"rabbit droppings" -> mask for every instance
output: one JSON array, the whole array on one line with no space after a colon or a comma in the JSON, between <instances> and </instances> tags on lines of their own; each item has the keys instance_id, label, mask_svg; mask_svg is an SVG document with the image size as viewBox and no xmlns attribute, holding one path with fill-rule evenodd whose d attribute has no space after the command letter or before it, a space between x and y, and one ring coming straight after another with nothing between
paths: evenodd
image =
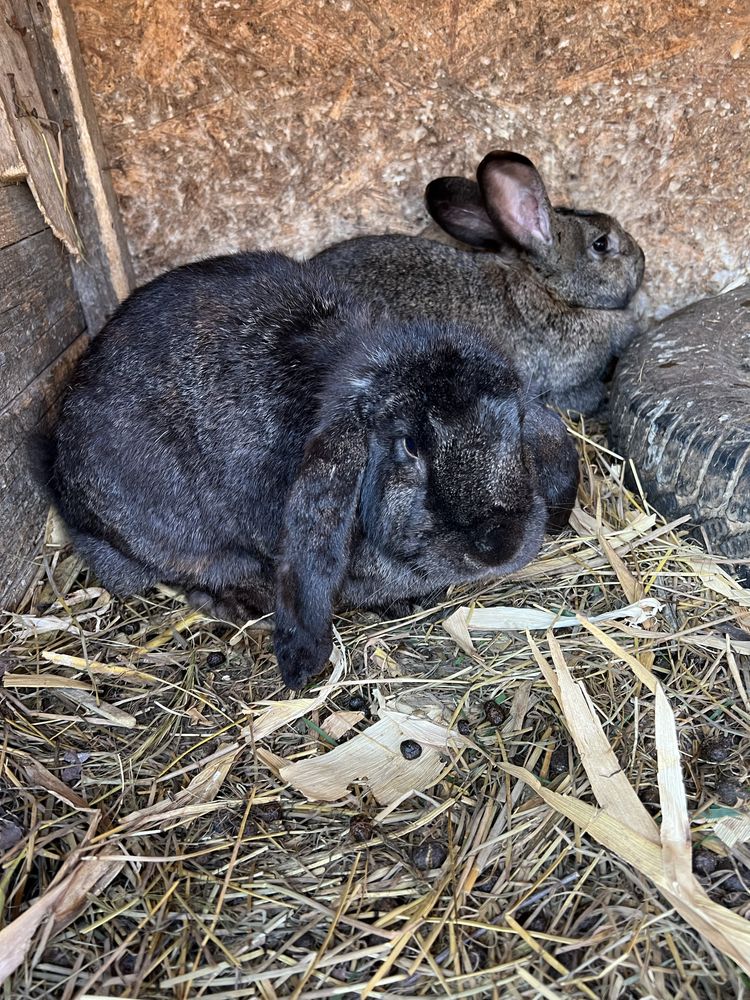
<instances>
[{"instance_id":1,"label":"rabbit droppings","mask_svg":"<svg viewBox=\"0 0 750 1000\"><path fill-rule=\"evenodd\" d=\"M439 591L450 585L510 573L537 555L545 528L556 530L566 522L578 484L577 452L560 419L536 404L525 406L517 374L509 362L471 330L423 321L406 324L379 321L321 268L269 252L226 256L181 267L136 290L110 320L79 367L49 446L47 482L75 545L107 588L124 596L163 581L185 588L192 603L237 622L275 610L274 645L284 683L297 690L325 666L332 648L333 605L376 608Z\"/></svg>"},{"instance_id":2,"label":"rabbit droppings","mask_svg":"<svg viewBox=\"0 0 750 1000\"><path fill-rule=\"evenodd\" d=\"M432 217L451 237L487 253L477 253L419 237L401 235L365 236L334 245L316 256L336 278L346 282L360 295L407 322L421 317L470 324L485 332L515 363L527 391L558 406L583 413L595 412L607 396L602 378L639 329L635 314L627 307L643 281L644 253L633 239L610 215L551 206L542 179L531 161L516 152L493 151L478 165L476 182L460 177L442 177L426 187L426 205Z\"/></svg>"}]
</instances>

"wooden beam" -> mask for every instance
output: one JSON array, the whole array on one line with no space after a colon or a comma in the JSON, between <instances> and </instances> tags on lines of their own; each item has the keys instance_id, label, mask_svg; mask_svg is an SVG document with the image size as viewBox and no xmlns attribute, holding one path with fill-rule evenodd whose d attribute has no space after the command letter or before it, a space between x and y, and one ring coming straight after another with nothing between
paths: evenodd
<instances>
[{"instance_id":1,"label":"wooden beam","mask_svg":"<svg viewBox=\"0 0 750 1000\"><path fill-rule=\"evenodd\" d=\"M4 185L0 184L0 250L22 239L42 231L46 224L27 185L19 183Z\"/></svg>"},{"instance_id":2,"label":"wooden beam","mask_svg":"<svg viewBox=\"0 0 750 1000\"><path fill-rule=\"evenodd\" d=\"M0 99L0 184L18 183L26 178L26 169L18 151L2 101Z\"/></svg>"},{"instance_id":3,"label":"wooden beam","mask_svg":"<svg viewBox=\"0 0 750 1000\"><path fill-rule=\"evenodd\" d=\"M114 192L108 172L104 168L106 159L80 54L72 12L66 0L0 0L0 5L10 10L14 29L23 43L44 101L47 116L59 126L68 200L72 208L83 248L82 258L72 261L75 285L90 333L96 333L133 285L132 267Z\"/></svg>"},{"instance_id":4,"label":"wooden beam","mask_svg":"<svg viewBox=\"0 0 750 1000\"><path fill-rule=\"evenodd\" d=\"M0 605L20 598L33 569L29 556L43 524L47 500L37 490L28 462L27 445L30 432L45 428L69 373L89 342L83 314L75 291L69 254L44 221L27 184L0 186L0 388Z\"/></svg>"},{"instance_id":5,"label":"wooden beam","mask_svg":"<svg viewBox=\"0 0 750 1000\"><path fill-rule=\"evenodd\" d=\"M7 0L0 0L0 11L6 15L0 18L0 102L4 107L16 147L25 165L27 180L40 211L58 239L63 242L71 253L80 253L80 242L72 210L68 200L65 179L65 167L59 144L61 125L50 117L24 42L27 29L21 25Z\"/></svg>"},{"instance_id":6,"label":"wooden beam","mask_svg":"<svg viewBox=\"0 0 750 1000\"><path fill-rule=\"evenodd\" d=\"M61 388L91 339L83 333L65 351L8 406L0 411L0 441L3 445L3 454L0 458L0 554L0 608L11 605L20 597L34 570L30 555L43 525L48 502L41 494L29 469L27 447L28 433L40 424L45 425L56 408Z\"/></svg>"}]
</instances>

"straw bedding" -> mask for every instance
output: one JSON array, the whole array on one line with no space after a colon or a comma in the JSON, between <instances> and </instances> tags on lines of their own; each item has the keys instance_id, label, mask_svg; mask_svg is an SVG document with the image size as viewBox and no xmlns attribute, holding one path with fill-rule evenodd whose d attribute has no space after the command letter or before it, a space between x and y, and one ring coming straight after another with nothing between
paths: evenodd
<instances>
[{"instance_id":1,"label":"straw bedding","mask_svg":"<svg viewBox=\"0 0 750 1000\"><path fill-rule=\"evenodd\" d=\"M623 481L623 463L579 426L584 478L571 528L520 574L479 591L460 591L406 619L390 621L359 613L337 618L336 663L328 680L293 700L279 685L266 621L238 628L205 619L164 588L134 599L114 600L87 575L50 518L34 584L19 608L0 617L2 744L0 968L8 997L268 998L379 997L509 997L706 998L750 995L750 816L746 805L750 733L750 595L676 525L665 525Z\"/></svg>"}]
</instances>

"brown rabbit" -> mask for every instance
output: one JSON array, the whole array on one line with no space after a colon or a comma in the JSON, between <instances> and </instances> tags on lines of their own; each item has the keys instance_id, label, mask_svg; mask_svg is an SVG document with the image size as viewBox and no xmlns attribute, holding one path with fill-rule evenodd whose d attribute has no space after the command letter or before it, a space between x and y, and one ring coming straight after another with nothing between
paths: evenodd
<instances>
[{"instance_id":1,"label":"brown rabbit","mask_svg":"<svg viewBox=\"0 0 750 1000\"><path fill-rule=\"evenodd\" d=\"M366 300L388 308L397 319L412 320L422 317L473 325L485 333L514 362L529 392L564 409L594 413L606 396L603 380L615 359L638 331L636 317L627 307L642 281L644 252L611 215L551 206L542 179L531 161L516 152L493 151L478 165L476 182L461 177L442 177L426 186L426 204L431 215L452 237L482 252L473 252L418 237L387 235L356 238L327 248L315 258Z\"/></svg>"}]
</instances>

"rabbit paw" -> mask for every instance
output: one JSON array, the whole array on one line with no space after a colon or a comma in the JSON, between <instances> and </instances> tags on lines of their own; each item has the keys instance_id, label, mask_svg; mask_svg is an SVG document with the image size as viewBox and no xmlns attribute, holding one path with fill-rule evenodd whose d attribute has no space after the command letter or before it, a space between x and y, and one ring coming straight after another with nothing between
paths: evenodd
<instances>
[{"instance_id":1,"label":"rabbit paw","mask_svg":"<svg viewBox=\"0 0 750 1000\"><path fill-rule=\"evenodd\" d=\"M326 667L331 654L332 644L330 635L315 635L300 628L277 628L274 633L273 643L282 678L287 687L296 691L302 689Z\"/></svg>"},{"instance_id":2,"label":"rabbit paw","mask_svg":"<svg viewBox=\"0 0 750 1000\"><path fill-rule=\"evenodd\" d=\"M256 594L249 590L241 589L225 591L219 595L196 589L187 594L188 604L213 618L241 625L262 616L263 612L259 610L263 602L258 599L260 595Z\"/></svg>"}]
</instances>

